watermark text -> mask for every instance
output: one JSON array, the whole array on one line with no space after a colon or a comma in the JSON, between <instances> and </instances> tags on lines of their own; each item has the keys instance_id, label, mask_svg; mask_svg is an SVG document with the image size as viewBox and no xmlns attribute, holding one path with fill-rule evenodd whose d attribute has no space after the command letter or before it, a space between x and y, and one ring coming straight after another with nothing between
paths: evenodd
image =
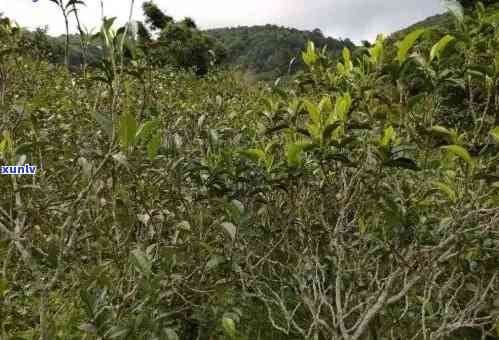
<instances>
[{"instance_id":1,"label":"watermark text","mask_svg":"<svg viewBox=\"0 0 499 340\"><path fill-rule=\"evenodd\" d=\"M26 165L6 166L0 166L0 174L5 175L35 175L37 170L37 166L32 166L28 164L24 164Z\"/></svg>"}]
</instances>

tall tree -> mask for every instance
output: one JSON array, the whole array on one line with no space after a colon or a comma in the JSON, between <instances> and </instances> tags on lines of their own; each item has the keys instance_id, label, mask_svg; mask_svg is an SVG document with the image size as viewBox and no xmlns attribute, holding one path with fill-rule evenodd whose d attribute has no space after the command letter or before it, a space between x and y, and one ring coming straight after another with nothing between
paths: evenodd
<instances>
[{"instance_id":1,"label":"tall tree","mask_svg":"<svg viewBox=\"0 0 499 340\"><path fill-rule=\"evenodd\" d=\"M157 30L163 30L167 25L169 23L173 22L173 18L167 15L152 1L148 1L143 3L142 7L144 14L146 18L146 23L149 24L152 29Z\"/></svg>"},{"instance_id":2,"label":"tall tree","mask_svg":"<svg viewBox=\"0 0 499 340\"><path fill-rule=\"evenodd\" d=\"M151 29L159 31L157 40L153 41L151 34L143 24L139 22L138 29L138 34L139 40L144 47L158 47L153 52L148 49L143 50L153 58L158 65L173 64L185 68L194 68L197 74L201 75L205 74L208 70L216 61L213 54L220 60L223 48L214 40L198 29L194 20L188 17L180 21L176 22L172 17L168 16L151 1L143 3L143 9L145 18Z\"/></svg>"}]
</instances>

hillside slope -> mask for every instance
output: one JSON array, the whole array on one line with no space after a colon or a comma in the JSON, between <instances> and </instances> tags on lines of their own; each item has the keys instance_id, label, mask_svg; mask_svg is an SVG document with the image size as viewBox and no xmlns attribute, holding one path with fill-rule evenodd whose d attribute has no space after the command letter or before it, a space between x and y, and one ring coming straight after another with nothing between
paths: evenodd
<instances>
[{"instance_id":1,"label":"hillside slope","mask_svg":"<svg viewBox=\"0 0 499 340\"><path fill-rule=\"evenodd\" d=\"M355 46L349 39L341 40L327 37L318 29L311 31L305 31L273 25L258 26L213 29L205 31L211 36L219 40L227 48L227 63L247 69L255 73L272 76L276 76L284 74L288 71L290 60L298 56L308 40L312 40L317 46L321 48L326 45L331 54L337 54L342 51L344 47L352 48Z\"/></svg>"}]
</instances>

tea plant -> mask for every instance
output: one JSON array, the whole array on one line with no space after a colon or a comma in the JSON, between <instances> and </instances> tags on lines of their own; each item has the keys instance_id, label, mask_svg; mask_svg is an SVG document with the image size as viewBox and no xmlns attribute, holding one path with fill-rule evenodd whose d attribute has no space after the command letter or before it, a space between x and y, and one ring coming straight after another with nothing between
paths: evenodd
<instances>
[{"instance_id":1,"label":"tea plant","mask_svg":"<svg viewBox=\"0 0 499 340\"><path fill-rule=\"evenodd\" d=\"M455 5L455 28L449 32L430 28L413 31L396 43L380 35L374 44L333 57L310 41L301 54L305 68L289 81L250 84L231 70L207 69L204 76L147 52L147 31L129 24L114 30L114 18L104 18L100 32L92 38L103 46L101 60L81 73L53 64L22 48L25 32L4 19L0 23L0 80L2 119L0 125L0 158L3 164L37 164L36 176L0 176L0 339L497 339L499 335L498 233L499 219L499 105L497 76L499 52L497 10L480 4L470 13ZM173 19L157 11L151 18L167 37L178 29Z\"/></svg>"}]
</instances>

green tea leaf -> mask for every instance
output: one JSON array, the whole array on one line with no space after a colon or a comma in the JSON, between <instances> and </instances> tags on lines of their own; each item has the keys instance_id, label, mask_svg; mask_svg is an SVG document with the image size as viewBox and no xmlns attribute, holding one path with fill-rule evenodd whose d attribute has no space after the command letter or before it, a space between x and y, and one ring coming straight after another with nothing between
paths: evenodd
<instances>
[{"instance_id":1,"label":"green tea leaf","mask_svg":"<svg viewBox=\"0 0 499 340\"><path fill-rule=\"evenodd\" d=\"M393 127L394 126L390 126L384 129L383 135L379 142L379 144L383 147L388 147L393 139L395 138L395 131Z\"/></svg>"},{"instance_id":2,"label":"green tea leaf","mask_svg":"<svg viewBox=\"0 0 499 340\"><path fill-rule=\"evenodd\" d=\"M442 53L449 43L456 39L454 37L450 35L446 35L438 42L432 47L430 54L430 61L433 61L436 57L439 61Z\"/></svg>"},{"instance_id":3,"label":"green tea leaf","mask_svg":"<svg viewBox=\"0 0 499 340\"><path fill-rule=\"evenodd\" d=\"M397 59L400 65L401 65L406 61L409 50L411 49L422 34L426 32L426 29L418 29L410 33L400 42L399 41L398 48Z\"/></svg>"},{"instance_id":4,"label":"green tea leaf","mask_svg":"<svg viewBox=\"0 0 499 340\"><path fill-rule=\"evenodd\" d=\"M132 257L132 261L134 264L136 268L144 277L148 278L151 276L152 272L152 262L147 255L147 254L140 249L135 250L131 252Z\"/></svg>"},{"instance_id":5,"label":"green tea leaf","mask_svg":"<svg viewBox=\"0 0 499 340\"><path fill-rule=\"evenodd\" d=\"M319 111L323 113L328 113L333 111L333 105L330 97L325 95L319 104Z\"/></svg>"},{"instance_id":6,"label":"green tea leaf","mask_svg":"<svg viewBox=\"0 0 499 340\"><path fill-rule=\"evenodd\" d=\"M144 140L147 140L153 136L158 130L160 126L159 121L157 120L153 120L145 122L141 125L136 134L135 139L138 143Z\"/></svg>"},{"instance_id":7,"label":"green tea leaf","mask_svg":"<svg viewBox=\"0 0 499 340\"><path fill-rule=\"evenodd\" d=\"M442 126L436 125L430 129L430 132L437 134L444 135L452 136L453 134L453 132Z\"/></svg>"},{"instance_id":8,"label":"green tea leaf","mask_svg":"<svg viewBox=\"0 0 499 340\"><path fill-rule=\"evenodd\" d=\"M120 117L119 126L119 133L120 141L121 145L124 150L128 150L130 147L134 145L136 140L137 126L137 122L134 115L128 111Z\"/></svg>"},{"instance_id":9,"label":"green tea leaf","mask_svg":"<svg viewBox=\"0 0 499 340\"><path fill-rule=\"evenodd\" d=\"M311 66L312 66L317 63L318 58L317 51L316 53L315 45L313 41L308 41L307 46L306 52L302 52L302 57L306 65Z\"/></svg>"},{"instance_id":10,"label":"green tea leaf","mask_svg":"<svg viewBox=\"0 0 499 340\"><path fill-rule=\"evenodd\" d=\"M130 333L130 329L125 327L115 326L111 328L108 333L109 333L106 337L106 338L113 339L120 338L124 337Z\"/></svg>"},{"instance_id":11,"label":"green tea leaf","mask_svg":"<svg viewBox=\"0 0 499 340\"><path fill-rule=\"evenodd\" d=\"M450 145L448 146L443 146L442 148L446 150L450 153L454 155L459 157L471 166L474 166L475 162L474 161L471 157L468 151L462 147L458 145Z\"/></svg>"},{"instance_id":12,"label":"green tea leaf","mask_svg":"<svg viewBox=\"0 0 499 340\"><path fill-rule=\"evenodd\" d=\"M446 194L447 196L452 202L456 202L457 200L457 196L456 192L452 189L451 190L450 186L445 183L437 181L433 181L432 184L435 190L438 190Z\"/></svg>"},{"instance_id":13,"label":"green tea leaf","mask_svg":"<svg viewBox=\"0 0 499 340\"><path fill-rule=\"evenodd\" d=\"M158 153L159 147L161 146L162 142L162 134L160 133L156 133L147 144L147 151L148 157L151 161L155 159Z\"/></svg>"},{"instance_id":14,"label":"green tea leaf","mask_svg":"<svg viewBox=\"0 0 499 340\"><path fill-rule=\"evenodd\" d=\"M331 124L328 124L324 130L323 133L322 137L324 141L331 139L333 133L336 129L342 125L342 123L338 121Z\"/></svg>"},{"instance_id":15,"label":"green tea leaf","mask_svg":"<svg viewBox=\"0 0 499 340\"><path fill-rule=\"evenodd\" d=\"M317 125L320 125L321 119L321 112L319 107L309 101L305 101L305 105L309 114L309 116L313 123Z\"/></svg>"},{"instance_id":16,"label":"green tea leaf","mask_svg":"<svg viewBox=\"0 0 499 340\"><path fill-rule=\"evenodd\" d=\"M252 149L245 150L241 152L242 155L256 162L264 161L266 159L266 155L265 151L256 148L252 148Z\"/></svg>"},{"instance_id":17,"label":"green tea leaf","mask_svg":"<svg viewBox=\"0 0 499 340\"><path fill-rule=\"evenodd\" d=\"M310 136L313 137L316 142L320 140L321 136L321 129L319 125L311 123L307 123L306 126L306 128Z\"/></svg>"},{"instance_id":18,"label":"green tea leaf","mask_svg":"<svg viewBox=\"0 0 499 340\"><path fill-rule=\"evenodd\" d=\"M233 319L227 317L223 317L225 318L222 318L222 326L226 335L230 337L231 339L235 339L237 336L237 332L235 323Z\"/></svg>"},{"instance_id":19,"label":"green tea leaf","mask_svg":"<svg viewBox=\"0 0 499 340\"><path fill-rule=\"evenodd\" d=\"M300 155L306 148L312 145L312 143L308 142L296 142L298 143L294 143L287 146L286 154L288 163L291 166L298 166L301 164L301 160Z\"/></svg>"},{"instance_id":20,"label":"green tea leaf","mask_svg":"<svg viewBox=\"0 0 499 340\"><path fill-rule=\"evenodd\" d=\"M495 141L495 142L499 144L499 126L497 127L496 127L490 131L490 135L492 136Z\"/></svg>"},{"instance_id":21,"label":"green tea leaf","mask_svg":"<svg viewBox=\"0 0 499 340\"><path fill-rule=\"evenodd\" d=\"M346 92L339 98L338 99L335 106L335 110L334 110L336 118L341 121L346 121L349 112L352 104L352 99L350 93Z\"/></svg>"},{"instance_id":22,"label":"green tea leaf","mask_svg":"<svg viewBox=\"0 0 499 340\"><path fill-rule=\"evenodd\" d=\"M342 52L343 59L345 64L346 65L351 62L351 54L349 49L345 47Z\"/></svg>"},{"instance_id":23,"label":"green tea leaf","mask_svg":"<svg viewBox=\"0 0 499 340\"><path fill-rule=\"evenodd\" d=\"M369 53L371 58L371 62L375 65L377 66L381 63L384 51L384 46L385 38L383 34L379 34L376 39L375 45L369 49Z\"/></svg>"}]
</instances>

